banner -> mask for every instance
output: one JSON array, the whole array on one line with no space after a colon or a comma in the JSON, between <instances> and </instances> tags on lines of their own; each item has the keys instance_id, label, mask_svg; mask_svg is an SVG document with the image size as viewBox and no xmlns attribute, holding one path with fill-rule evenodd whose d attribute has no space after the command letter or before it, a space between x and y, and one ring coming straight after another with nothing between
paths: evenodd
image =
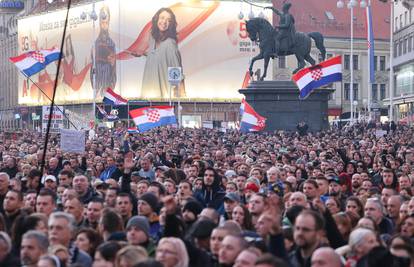
<instances>
[{"instance_id":1,"label":"banner","mask_svg":"<svg viewBox=\"0 0 414 267\"><path fill-rule=\"evenodd\" d=\"M50 133L59 133L60 131L64 126L64 121L63 123L64 116L62 112L64 111L63 106L54 106L52 117L51 125L50 129ZM50 106L43 106L42 109L42 133L45 134L47 130L48 121L50 113Z\"/></svg>"},{"instance_id":2,"label":"banner","mask_svg":"<svg viewBox=\"0 0 414 267\"><path fill-rule=\"evenodd\" d=\"M61 132L60 145L61 150L65 152L77 153L81 153L85 151L85 131L70 130L66 129L61 129L60 132Z\"/></svg>"},{"instance_id":3,"label":"banner","mask_svg":"<svg viewBox=\"0 0 414 267\"><path fill-rule=\"evenodd\" d=\"M146 0L108 0L71 8L63 53L64 55L56 96L57 103L63 104L92 102L95 88L97 102L101 101L105 89L110 87L117 93L128 99L168 101L171 92L172 97L187 100L216 100L241 99L238 89L242 86L251 58L259 53L258 47L249 40L245 27L245 20L250 10L249 5L234 2L206 1ZM18 23L19 54L29 51L60 46L64 22L65 10L48 13L20 19ZM49 103L48 99L31 83L28 83L21 74L19 80L19 104L37 105ZM56 64L51 64L43 71L31 78L51 97L56 73ZM170 86L168 82L168 67L182 67L183 80L176 86ZM254 7L253 11L257 16L261 11L270 21L271 11ZM237 18L242 8L246 17L242 19ZM91 68L96 65L96 75L91 75ZM93 10L97 16L96 22L92 19ZM256 68L263 68L262 62L258 62ZM153 18L157 25L152 27Z\"/></svg>"}]
</instances>

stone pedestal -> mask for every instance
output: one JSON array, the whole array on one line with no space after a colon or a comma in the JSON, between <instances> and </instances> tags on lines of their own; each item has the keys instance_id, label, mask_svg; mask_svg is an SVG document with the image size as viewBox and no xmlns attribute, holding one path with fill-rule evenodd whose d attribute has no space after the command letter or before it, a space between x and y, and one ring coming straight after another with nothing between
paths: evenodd
<instances>
[{"instance_id":1,"label":"stone pedestal","mask_svg":"<svg viewBox=\"0 0 414 267\"><path fill-rule=\"evenodd\" d=\"M299 100L299 88L291 81L252 81L246 89L240 89L239 92L244 95L247 102L261 115L267 118L265 131L284 130L295 130L298 123L302 121L306 122L309 127L309 131L319 131L328 128L328 103L329 95L335 90L327 88L316 89L304 100Z\"/></svg>"}]
</instances>

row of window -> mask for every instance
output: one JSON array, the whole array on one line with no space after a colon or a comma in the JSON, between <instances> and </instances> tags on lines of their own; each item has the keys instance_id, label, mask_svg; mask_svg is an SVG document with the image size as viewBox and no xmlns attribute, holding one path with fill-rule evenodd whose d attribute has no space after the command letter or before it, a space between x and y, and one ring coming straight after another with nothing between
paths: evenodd
<instances>
[{"instance_id":1,"label":"row of window","mask_svg":"<svg viewBox=\"0 0 414 267\"><path fill-rule=\"evenodd\" d=\"M371 91L371 100L374 101L382 100L386 98L386 84L372 84ZM350 90L351 84L349 83L344 83L344 99L349 101L351 99ZM359 84L357 83L353 83L353 100L358 100L359 90Z\"/></svg>"},{"instance_id":2,"label":"row of window","mask_svg":"<svg viewBox=\"0 0 414 267\"><path fill-rule=\"evenodd\" d=\"M386 57L384 56L374 56L374 70L377 71L377 70L384 71L386 70ZM280 56L278 62L278 68L281 69L286 68L286 60L285 56ZM349 70L350 70L350 55L346 54L344 56L344 69ZM359 59L358 55L353 55L353 69L358 71L359 67ZM330 54L327 54L327 58L330 58L334 55Z\"/></svg>"},{"instance_id":3,"label":"row of window","mask_svg":"<svg viewBox=\"0 0 414 267\"><path fill-rule=\"evenodd\" d=\"M411 10L406 10L403 15L402 12L400 15L395 17L395 26L394 24L395 31L407 26L413 22L413 20L414 12L412 8Z\"/></svg>"},{"instance_id":4,"label":"row of window","mask_svg":"<svg viewBox=\"0 0 414 267\"><path fill-rule=\"evenodd\" d=\"M404 54L409 53L413 50L414 50L414 36L412 33L410 36L406 36L405 38L398 40L394 42L394 57L398 57L404 55Z\"/></svg>"},{"instance_id":5,"label":"row of window","mask_svg":"<svg viewBox=\"0 0 414 267\"><path fill-rule=\"evenodd\" d=\"M374 69L375 71L379 70L381 71L385 71L386 67L386 57L384 56L374 56ZM350 70L351 68L350 55L346 54L344 56L344 69L346 70ZM359 68L359 56L357 55L353 55L353 68L354 70L358 70Z\"/></svg>"}]
</instances>

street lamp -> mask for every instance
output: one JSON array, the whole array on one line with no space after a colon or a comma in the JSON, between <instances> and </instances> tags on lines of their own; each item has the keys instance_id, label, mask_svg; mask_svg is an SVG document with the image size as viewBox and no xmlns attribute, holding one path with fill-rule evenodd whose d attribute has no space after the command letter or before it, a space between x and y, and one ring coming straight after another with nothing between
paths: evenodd
<instances>
[{"instance_id":1,"label":"street lamp","mask_svg":"<svg viewBox=\"0 0 414 267\"><path fill-rule=\"evenodd\" d=\"M350 20L351 34L350 61L350 106L351 104L350 111L351 109L350 118L351 124L353 124L354 118L354 92L353 87L354 75L353 54L353 48L354 36L353 38L354 32L354 18L353 9L358 6L358 0L349 0L347 4L347 8L350 9ZM342 0L338 0L337 3L337 8L341 8L340 9L344 7L344 1ZM366 7L366 3L367 4L365 0L361 0L360 5L361 8Z\"/></svg>"}]
</instances>

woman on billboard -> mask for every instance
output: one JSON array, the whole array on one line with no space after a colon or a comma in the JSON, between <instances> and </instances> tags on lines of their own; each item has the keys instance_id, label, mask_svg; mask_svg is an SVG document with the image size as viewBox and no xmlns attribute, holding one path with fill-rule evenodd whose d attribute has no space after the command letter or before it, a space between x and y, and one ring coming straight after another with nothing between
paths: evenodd
<instances>
[{"instance_id":1,"label":"woman on billboard","mask_svg":"<svg viewBox=\"0 0 414 267\"><path fill-rule=\"evenodd\" d=\"M149 47L146 55L147 57L144 71L142 84L141 97L146 98L169 98L170 94L170 86L168 80L168 67L182 67L181 59L181 55L178 49L177 40L177 26L176 17L170 8L160 8L152 18L151 35L149 41ZM184 82L182 81L179 85L172 89L172 97L184 97L185 95Z\"/></svg>"}]
</instances>

